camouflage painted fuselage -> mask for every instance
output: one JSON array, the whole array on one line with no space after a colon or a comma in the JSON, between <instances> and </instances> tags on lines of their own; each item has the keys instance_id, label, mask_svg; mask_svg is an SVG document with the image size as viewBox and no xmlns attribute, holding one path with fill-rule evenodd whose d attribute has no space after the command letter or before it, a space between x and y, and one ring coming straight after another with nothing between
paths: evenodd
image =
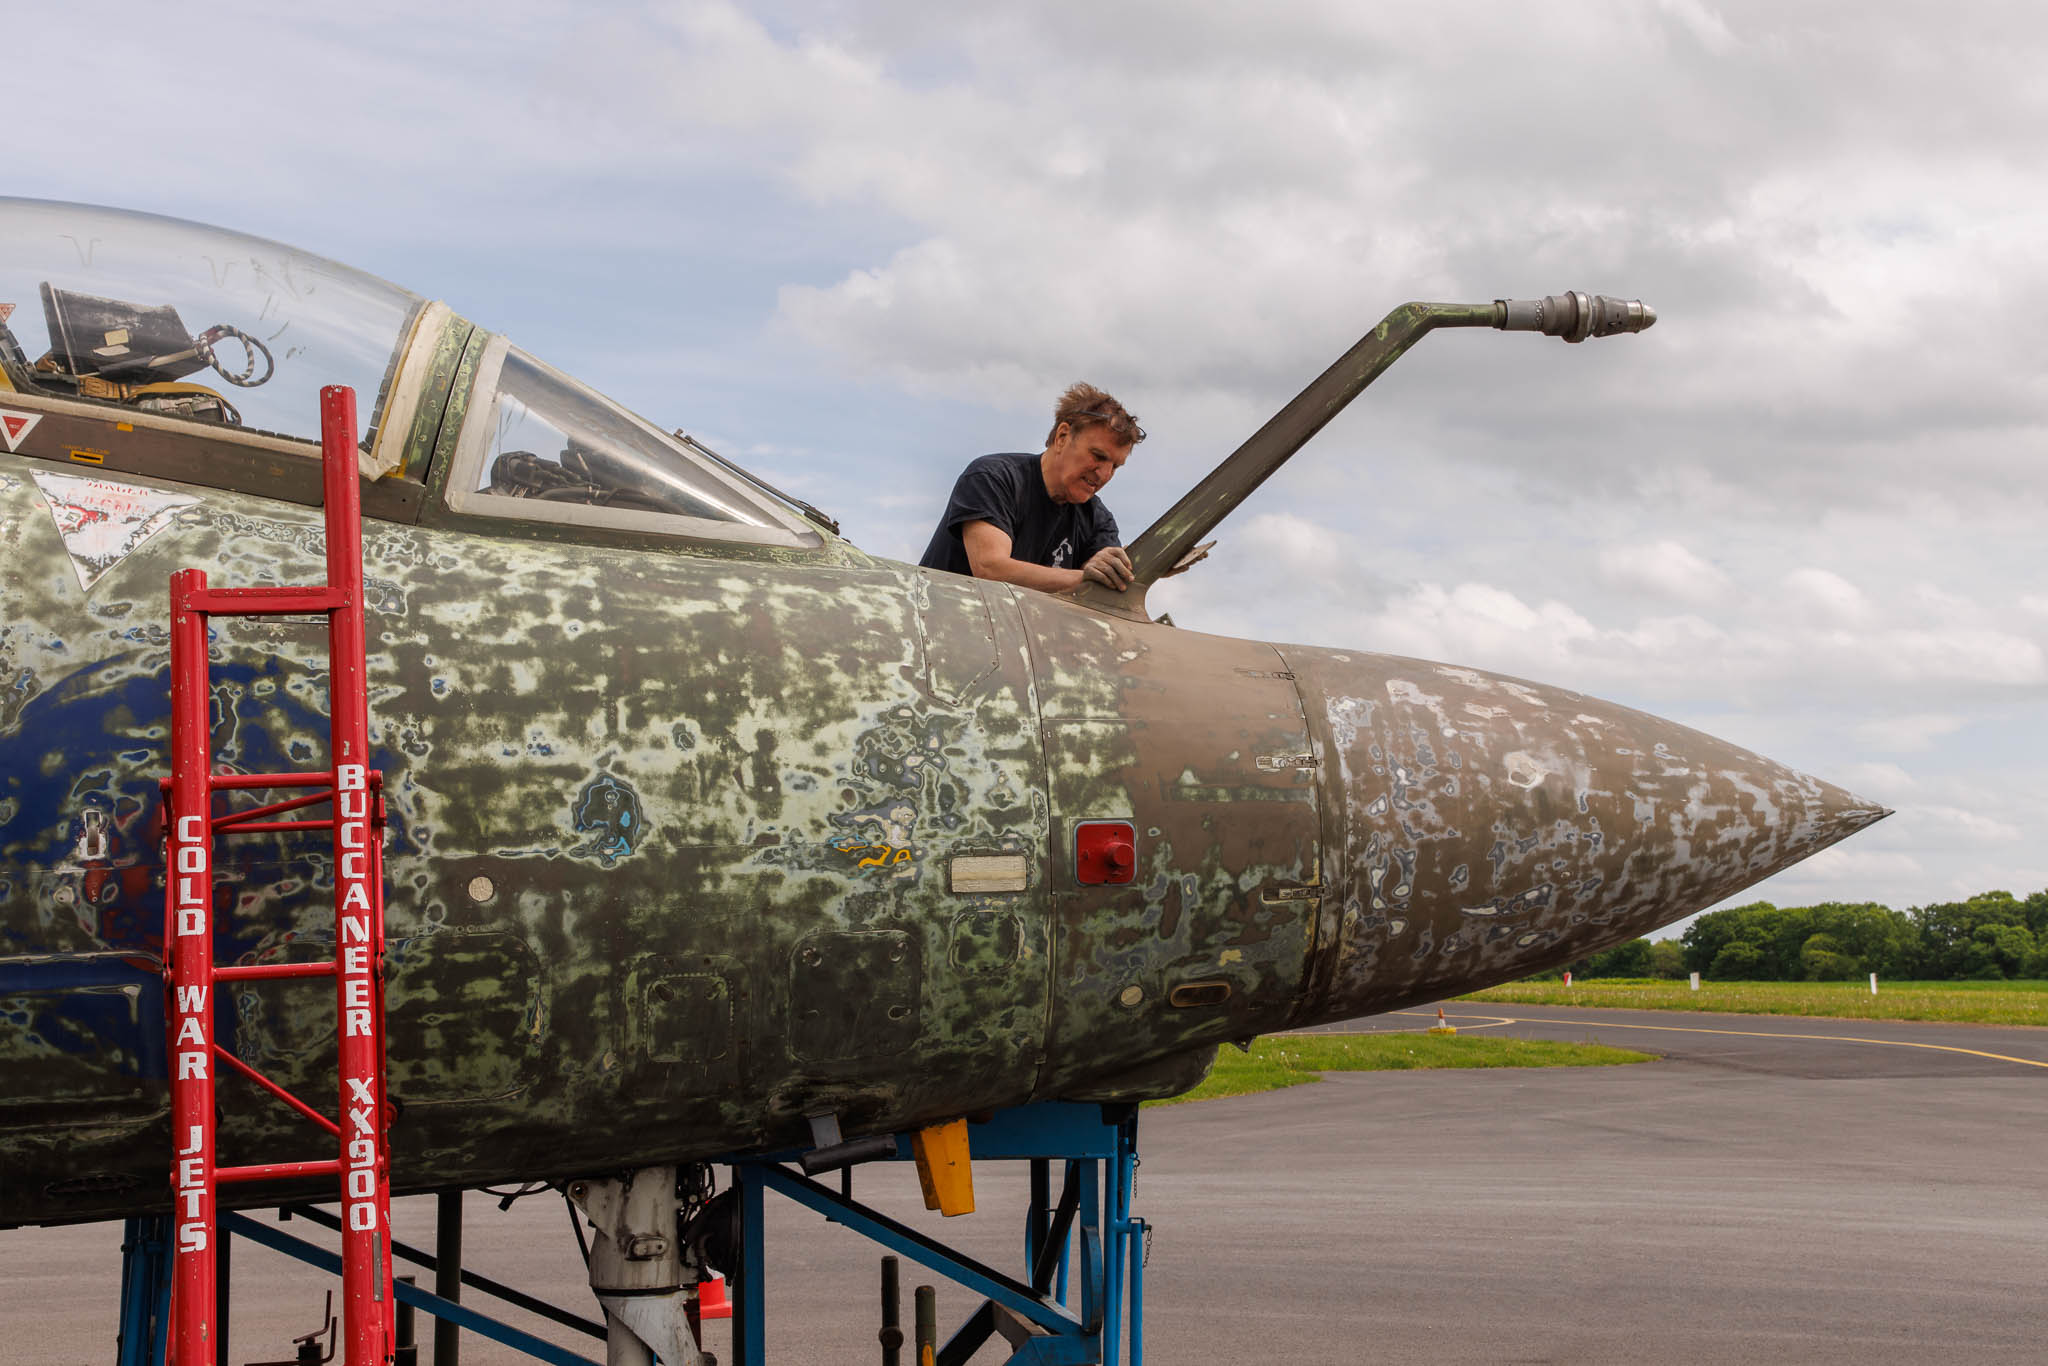
<instances>
[{"instance_id":1,"label":"camouflage painted fuselage","mask_svg":"<svg viewBox=\"0 0 2048 1366\"><path fill-rule=\"evenodd\" d=\"M372 722L389 796L390 1058L396 1186L405 1189L623 1168L799 1141L806 1110L837 1109L849 1133L887 1130L1034 1099L1152 1095L1191 1085L1221 1040L1380 1011L1509 978L1639 934L1716 901L1881 815L1837 789L1643 713L1484 673L1386 656L1232 640L1112 617L1057 598L875 560L834 539L817 552L630 548L421 519L366 524ZM201 566L219 587L319 580L318 510L211 488L85 592L30 472L51 463L0 455L0 1222L78 1219L165 1206L169 1142L163 1060L161 807L168 711L165 581L174 568ZM221 767L261 772L325 765L325 662L317 630L291 622L218 620L213 740ZM318 837L242 835L223 842L215 950L221 964L326 956L332 950L331 867ZM331 1097L335 1034L331 987L272 982L225 989L217 1005L222 1042L302 1095ZM320 1135L232 1078L222 1083L224 1161L316 1156ZM1074 825L1119 817L1135 825L1137 873L1130 885L1082 886L1074 870ZM1023 891L955 890L957 860L1021 855Z\"/></svg>"}]
</instances>

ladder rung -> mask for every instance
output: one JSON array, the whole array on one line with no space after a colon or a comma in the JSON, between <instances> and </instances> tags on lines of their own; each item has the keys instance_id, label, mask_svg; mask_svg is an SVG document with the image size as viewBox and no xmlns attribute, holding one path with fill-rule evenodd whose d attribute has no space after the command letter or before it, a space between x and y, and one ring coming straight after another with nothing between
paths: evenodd
<instances>
[{"instance_id":1,"label":"ladder rung","mask_svg":"<svg viewBox=\"0 0 2048 1366\"><path fill-rule=\"evenodd\" d=\"M318 1176L338 1176L342 1166L337 1158L311 1161L264 1164L215 1168L215 1179L221 1183L236 1183Z\"/></svg>"},{"instance_id":2,"label":"ladder rung","mask_svg":"<svg viewBox=\"0 0 2048 1366\"><path fill-rule=\"evenodd\" d=\"M214 970L215 981L220 982L325 977L332 976L335 970L335 963L328 961L221 966Z\"/></svg>"},{"instance_id":3,"label":"ladder rung","mask_svg":"<svg viewBox=\"0 0 2048 1366\"><path fill-rule=\"evenodd\" d=\"M331 819L306 819L299 820L240 822L223 827L221 822L215 822L215 833L230 835L262 831L285 831L330 830L336 823Z\"/></svg>"},{"instance_id":4,"label":"ladder rung","mask_svg":"<svg viewBox=\"0 0 2048 1366\"><path fill-rule=\"evenodd\" d=\"M212 823L215 832L253 822L258 818L309 807L331 799L332 792L320 792L237 811L215 819ZM331 820L314 822L315 827L331 825ZM308 828L304 826L288 826L282 828Z\"/></svg>"},{"instance_id":5,"label":"ladder rung","mask_svg":"<svg viewBox=\"0 0 2048 1366\"><path fill-rule=\"evenodd\" d=\"M332 785L334 775L328 771L312 771L275 774L252 774L218 773L209 775L210 786L216 790L237 790Z\"/></svg>"},{"instance_id":6,"label":"ladder rung","mask_svg":"<svg viewBox=\"0 0 2048 1366\"><path fill-rule=\"evenodd\" d=\"M349 604L346 595L340 590L329 587L253 587L245 588L198 589L186 594L185 605L188 609L216 615L322 614Z\"/></svg>"}]
</instances>

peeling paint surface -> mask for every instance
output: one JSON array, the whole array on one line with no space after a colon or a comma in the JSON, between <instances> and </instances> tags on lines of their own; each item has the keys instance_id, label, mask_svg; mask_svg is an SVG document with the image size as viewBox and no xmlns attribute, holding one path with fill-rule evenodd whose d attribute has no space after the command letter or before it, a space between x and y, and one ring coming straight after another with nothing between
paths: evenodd
<instances>
[{"instance_id":1,"label":"peeling paint surface","mask_svg":"<svg viewBox=\"0 0 2048 1366\"><path fill-rule=\"evenodd\" d=\"M1198 1081L1218 1044L1298 1023L1364 1014L1526 973L1679 918L1880 816L1841 791L1654 717L1512 679L1392 657L1238 641L1103 614L1066 600L872 560L838 541L818 552L667 553L481 530L427 508L417 524L367 523L370 711L389 806L390 1042L398 1189L579 1173L802 1141L807 1110L834 1109L848 1133L887 1131L1035 1099L1167 1095ZM26 458L0 456L0 1062L12 1082L0 1102L0 1223L97 1217L162 1206L168 1146L162 1039L159 780L168 738L167 576L196 565L222 586L316 581L324 554L317 510L194 486L153 486L193 501L84 593ZM222 769L267 772L325 764L326 677L321 631L288 618L214 622L213 746ZM332 953L332 865L318 837L249 833L224 845L216 904L220 963L294 962ZM219 998L221 1038L265 1073L315 1099L333 1091L333 997L313 986L238 984ZM227 1161L291 1160L319 1147L319 1135L233 1078L222 1083ZM1128 821L1136 839L1131 882L1084 886L1073 867L1078 823ZM950 869L972 859L1022 868L1022 889L954 889Z\"/></svg>"},{"instance_id":2,"label":"peeling paint surface","mask_svg":"<svg viewBox=\"0 0 2048 1366\"><path fill-rule=\"evenodd\" d=\"M1328 768L1326 851L1331 883L1347 888L1317 948L1316 991L1302 1001L1296 1022L1320 1022L1379 1012L1518 977L1635 937L1713 903L1882 817L1884 811L1841 790L1698 732L1634 710L1516 679L1421 661L1289 645L1279 648L1300 680L1318 750Z\"/></svg>"},{"instance_id":3,"label":"peeling paint surface","mask_svg":"<svg viewBox=\"0 0 2048 1366\"><path fill-rule=\"evenodd\" d=\"M401 1185L603 1165L648 1148L724 1150L799 1136L802 1109L829 1102L857 1129L1003 1103L1032 1089L1044 1044L1049 973L1043 756L1014 603L975 584L887 564L796 569L369 523L371 713L392 814L388 845L392 1086L407 1116L394 1132ZM82 1216L159 1198L167 1145L161 1060L159 802L169 712L164 586L173 568L196 564L222 585L315 580L323 553L317 512L214 491L177 489L196 505L83 596L33 481L14 465L0 471L0 1002L0 1058L25 1085L0 1116L0 1221ZM223 770L272 771L325 763L325 650L317 628L280 618L215 621L214 747ZM284 961L330 954L332 868L316 836L244 835L224 846L216 951L221 963ZM223 1038L267 1074L316 1098L332 1090L333 999L315 987L262 982L223 993ZM303 1155L317 1134L226 1080L224 1151L243 1162ZM1025 891L959 895L946 885L952 857L1025 857ZM104 1010L63 986L88 968L113 980ZM61 1200L46 1193L81 1171L104 1178ZM51 1124L79 1125L54 1147ZM998 658L997 613L1011 650Z\"/></svg>"}]
</instances>

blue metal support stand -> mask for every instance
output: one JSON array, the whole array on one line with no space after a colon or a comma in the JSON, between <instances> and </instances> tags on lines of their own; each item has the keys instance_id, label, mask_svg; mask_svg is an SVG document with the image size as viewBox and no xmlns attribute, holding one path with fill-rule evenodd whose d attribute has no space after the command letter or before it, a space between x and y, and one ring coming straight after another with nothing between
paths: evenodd
<instances>
[{"instance_id":1,"label":"blue metal support stand","mask_svg":"<svg viewBox=\"0 0 2048 1366\"><path fill-rule=\"evenodd\" d=\"M742 1224L739 1274L733 1279L733 1354L736 1366L766 1366L764 1194L771 1189L984 1296L984 1301L937 1354L940 1366L962 1366L998 1331L1000 1316L1029 1325L1029 1333L1005 1360L1019 1366L1142 1366L1142 1282L1146 1225L1129 1212L1137 1155L1135 1106L1047 1102L1000 1112L968 1129L973 1159L1031 1161L1032 1198L1025 1217L1025 1280L999 1271L783 1165L794 1153L731 1159ZM1055 1161L1065 1168L1060 1200L1052 1202L1050 1172ZM1078 1307L1069 1302L1069 1269L1078 1283ZM896 1160L909 1160L909 1143L899 1140Z\"/></svg>"},{"instance_id":2,"label":"blue metal support stand","mask_svg":"<svg viewBox=\"0 0 2048 1366\"><path fill-rule=\"evenodd\" d=\"M992 1337L1028 1332L1003 1360L1023 1366L1143 1366L1143 1277L1148 1225L1131 1214L1137 1151L1135 1106L1053 1102L1005 1110L969 1127L969 1151L975 1161L1028 1161L1032 1190L1025 1215L1022 1277L996 1269L792 1169L796 1152L730 1158L742 1229L737 1274L732 1277L732 1353L735 1366L766 1365L765 1196L773 1190L984 1297L937 1354L938 1366L964 1366ZM169 1220L155 1216L126 1221L118 1366L163 1366L169 1310ZM596 1362L401 1281L393 1287L398 1300L553 1366L597 1366ZM338 1255L243 1213L222 1213L219 1234L246 1238L335 1274L341 1269ZM908 1138L899 1137L895 1161L911 1161ZM463 1274L493 1293L511 1296L516 1292ZM585 1327L555 1310L552 1316Z\"/></svg>"},{"instance_id":3,"label":"blue metal support stand","mask_svg":"<svg viewBox=\"0 0 2048 1366\"><path fill-rule=\"evenodd\" d=\"M602 1366L597 1362L502 1323L470 1307L440 1297L406 1282L394 1283L395 1299L510 1347L550 1366ZM221 1228L331 1273L340 1274L343 1259L337 1254L240 1213L222 1213Z\"/></svg>"},{"instance_id":4,"label":"blue metal support stand","mask_svg":"<svg viewBox=\"0 0 2048 1366\"><path fill-rule=\"evenodd\" d=\"M169 1219L162 1216L127 1219L124 1240L118 1366L165 1366L170 1295ZM420 1290L407 1279L394 1283L395 1299L552 1366L602 1366L597 1362L522 1331L463 1304ZM231 1236L243 1237L332 1274L340 1274L341 1256L272 1225L236 1212L221 1212L218 1232L224 1245ZM574 1318L486 1280L483 1287L528 1308L587 1332L592 1329ZM301 1210L301 1214L320 1215L325 1211Z\"/></svg>"},{"instance_id":5,"label":"blue metal support stand","mask_svg":"<svg viewBox=\"0 0 2048 1366\"><path fill-rule=\"evenodd\" d=\"M170 1291L169 1254L170 1219L166 1216L129 1217L124 1223L123 1256L117 1360L120 1366L163 1366Z\"/></svg>"}]
</instances>

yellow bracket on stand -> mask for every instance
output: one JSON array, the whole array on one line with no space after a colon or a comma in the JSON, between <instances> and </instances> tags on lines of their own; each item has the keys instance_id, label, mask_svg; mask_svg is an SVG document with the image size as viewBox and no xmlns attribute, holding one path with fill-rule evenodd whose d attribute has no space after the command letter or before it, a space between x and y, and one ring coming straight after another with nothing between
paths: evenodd
<instances>
[{"instance_id":1,"label":"yellow bracket on stand","mask_svg":"<svg viewBox=\"0 0 2048 1366\"><path fill-rule=\"evenodd\" d=\"M925 1206L949 1217L973 1212L975 1208L967 1123L963 1117L915 1131L912 1138L912 1147Z\"/></svg>"}]
</instances>

